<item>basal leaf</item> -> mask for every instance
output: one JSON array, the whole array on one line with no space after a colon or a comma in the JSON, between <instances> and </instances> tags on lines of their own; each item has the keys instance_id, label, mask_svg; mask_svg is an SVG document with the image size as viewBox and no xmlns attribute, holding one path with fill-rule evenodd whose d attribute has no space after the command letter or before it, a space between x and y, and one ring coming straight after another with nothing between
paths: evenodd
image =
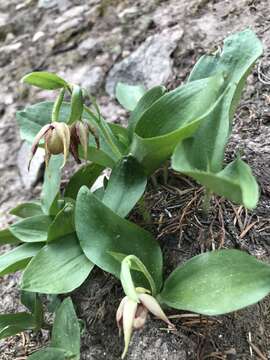
<instances>
[{"instance_id":1,"label":"basal leaf","mask_svg":"<svg viewBox=\"0 0 270 360\"><path fill-rule=\"evenodd\" d=\"M71 234L52 242L47 245L34 257L25 270L23 275L21 288L24 290L41 293L57 294L70 292L79 287L88 276L94 265L86 258L81 249L75 234Z\"/></svg>"},{"instance_id":2,"label":"basal leaf","mask_svg":"<svg viewBox=\"0 0 270 360\"><path fill-rule=\"evenodd\" d=\"M202 254L195 257L176 269L168 278L165 282L160 298L163 303L173 308L195 312L207 315L216 315L223 314L237 310L255 303L259 301L270 292L270 266L243 252L236 250L221 250Z\"/></svg>"},{"instance_id":3,"label":"basal leaf","mask_svg":"<svg viewBox=\"0 0 270 360\"><path fill-rule=\"evenodd\" d=\"M27 359L28 360L67 360L65 351L61 349L49 347L48 348L42 349L30 355Z\"/></svg>"},{"instance_id":4,"label":"basal leaf","mask_svg":"<svg viewBox=\"0 0 270 360\"><path fill-rule=\"evenodd\" d=\"M25 218L31 217L37 215L42 215L43 213L43 212L39 203L34 202L30 202L28 203L24 203L20 204L14 208L9 213L18 217Z\"/></svg>"},{"instance_id":5,"label":"basal leaf","mask_svg":"<svg viewBox=\"0 0 270 360\"><path fill-rule=\"evenodd\" d=\"M156 86L146 92L141 98L137 104L134 110L131 114L128 123L128 130L131 138L132 138L134 129L135 128L137 123L140 119L145 111L166 92L166 88L162 86Z\"/></svg>"},{"instance_id":6,"label":"basal leaf","mask_svg":"<svg viewBox=\"0 0 270 360\"><path fill-rule=\"evenodd\" d=\"M86 187L82 187L78 194L75 212L75 225L80 244L85 254L94 264L120 278L120 271L121 265L109 252L121 253L127 255L131 254L137 256L144 264L150 273L154 280L157 288L160 288L162 281L162 257L159 245L149 232L122 218L116 214L93 195ZM140 277L137 285L141 284L145 284L145 280L139 273Z\"/></svg>"},{"instance_id":7,"label":"basal leaf","mask_svg":"<svg viewBox=\"0 0 270 360\"><path fill-rule=\"evenodd\" d=\"M180 171L189 176L190 176L211 191L232 201L238 204L242 204L247 208L252 209L256 207L259 197L259 189L256 181L249 166L240 159L237 159L228 165L221 171L217 173L213 173L193 168L189 163L187 157L188 152L182 152L183 146L179 145L176 149L172 159L172 166L175 170Z\"/></svg>"},{"instance_id":8,"label":"basal leaf","mask_svg":"<svg viewBox=\"0 0 270 360\"><path fill-rule=\"evenodd\" d=\"M149 175L162 164L172 153L176 145L185 138L190 137L215 106L218 98L221 94L221 88L223 83L223 79L222 75L216 75L212 77L191 82L165 94L144 112L142 116L137 123L131 147L131 152L144 167Z\"/></svg>"},{"instance_id":9,"label":"basal leaf","mask_svg":"<svg viewBox=\"0 0 270 360\"><path fill-rule=\"evenodd\" d=\"M62 88L67 86L68 85L64 79L53 73L48 72L44 71L41 71L37 72L33 72L26 75L22 78L22 82L44 89L51 90Z\"/></svg>"},{"instance_id":10,"label":"basal leaf","mask_svg":"<svg viewBox=\"0 0 270 360\"><path fill-rule=\"evenodd\" d=\"M0 245L7 244L15 244L15 245L20 243L20 240L15 237L10 231L7 227L6 229L4 229L0 230Z\"/></svg>"},{"instance_id":11,"label":"basal leaf","mask_svg":"<svg viewBox=\"0 0 270 360\"><path fill-rule=\"evenodd\" d=\"M82 167L71 177L67 186L65 190L65 196L71 198L76 199L79 189L84 185L90 188L94 183L104 168L100 165L91 163L86 165Z\"/></svg>"},{"instance_id":12,"label":"basal leaf","mask_svg":"<svg viewBox=\"0 0 270 360\"><path fill-rule=\"evenodd\" d=\"M36 328L36 324L31 314L25 313L18 313L14 314L6 314L0 315L0 339L2 339L11 336L16 335L16 334L26 330L32 330Z\"/></svg>"},{"instance_id":13,"label":"basal leaf","mask_svg":"<svg viewBox=\"0 0 270 360\"><path fill-rule=\"evenodd\" d=\"M35 256L42 247L43 245L39 243L27 243L29 244L24 244L19 246L12 250L7 252L0 256L0 274L1 276L5 275L9 273L15 272L19 270L24 269L31 259L31 258Z\"/></svg>"},{"instance_id":14,"label":"basal leaf","mask_svg":"<svg viewBox=\"0 0 270 360\"><path fill-rule=\"evenodd\" d=\"M67 203L64 207L55 217L50 226L48 230L48 234L47 241L50 242L61 238L66 235L71 234L75 232L74 217L74 205L71 203Z\"/></svg>"},{"instance_id":15,"label":"basal leaf","mask_svg":"<svg viewBox=\"0 0 270 360\"><path fill-rule=\"evenodd\" d=\"M185 140L182 144L182 148L179 152L185 151L190 162L196 168L200 170L216 173L222 170L224 157L225 148L231 131L231 122L243 88L247 77L251 70L255 62L262 53L262 47L261 43L254 33L250 29L234 34L226 39L224 43L224 48L222 52L217 52L211 55L206 55L201 58L195 66L189 78L190 82L210 76L216 73L223 73L225 81L224 87L227 87L227 92L219 104L208 116L191 139Z\"/></svg>"},{"instance_id":16,"label":"basal leaf","mask_svg":"<svg viewBox=\"0 0 270 360\"><path fill-rule=\"evenodd\" d=\"M12 234L17 238L23 242L43 242L47 240L48 229L51 223L51 218L46 215L38 215L32 217L21 220L11 225L9 228Z\"/></svg>"},{"instance_id":17,"label":"basal leaf","mask_svg":"<svg viewBox=\"0 0 270 360\"><path fill-rule=\"evenodd\" d=\"M146 176L143 169L136 159L131 156L129 156L122 159L113 169L104 194L103 199L103 203L120 216L123 217L127 216L132 209L143 194L146 186L147 182Z\"/></svg>"},{"instance_id":18,"label":"basal leaf","mask_svg":"<svg viewBox=\"0 0 270 360\"><path fill-rule=\"evenodd\" d=\"M43 321L43 315L44 315L42 303L38 294L30 292L22 291L21 292L21 300L22 304L28 308L32 315L36 324L36 328L39 329L42 327Z\"/></svg>"},{"instance_id":19,"label":"basal leaf","mask_svg":"<svg viewBox=\"0 0 270 360\"><path fill-rule=\"evenodd\" d=\"M58 194L60 189L61 177L61 169L63 162L63 155L53 155L50 160L48 166L45 171L44 179L41 196L41 201L43 212L46 214L51 215L51 208Z\"/></svg>"},{"instance_id":20,"label":"basal leaf","mask_svg":"<svg viewBox=\"0 0 270 360\"><path fill-rule=\"evenodd\" d=\"M53 326L51 345L53 347L62 349L69 353L73 354L76 359L80 359L80 325L74 309L72 301L70 298L66 298L57 310Z\"/></svg>"},{"instance_id":21,"label":"basal leaf","mask_svg":"<svg viewBox=\"0 0 270 360\"><path fill-rule=\"evenodd\" d=\"M135 108L138 102L144 94L146 91L143 86L139 85L129 85L124 83L118 82L116 88L116 97L118 101L125 109L129 111L133 111Z\"/></svg>"}]
</instances>

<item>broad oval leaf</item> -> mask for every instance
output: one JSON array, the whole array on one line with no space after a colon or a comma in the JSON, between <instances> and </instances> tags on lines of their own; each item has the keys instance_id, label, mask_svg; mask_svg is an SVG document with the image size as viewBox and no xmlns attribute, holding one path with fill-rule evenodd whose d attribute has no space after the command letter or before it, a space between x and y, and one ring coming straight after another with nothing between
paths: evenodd
<instances>
[{"instance_id":1,"label":"broad oval leaf","mask_svg":"<svg viewBox=\"0 0 270 360\"><path fill-rule=\"evenodd\" d=\"M37 203L35 202L27 202L29 203L24 203L20 204L11 210L10 213L11 214L21 218L26 218L31 217L37 215L42 215L43 213L41 206Z\"/></svg>"},{"instance_id":2,"label":"broad oval leaf","mask_svg":"<svg viewBox=\"0 0 270 360\"><path fill-rule=\"evenodd\" d=\"M240 96L247 77L251 70L254 63L262 53L262 47L261 43L254 33L250 30L246 30L235 34L225 39L223 53L217 52L211 55L206 55L201 58L195 66L189 78L189 81L197 80L222 72L225 77L225 86L228 90L219 105L212 111L201 125L197 132L193 135L192 140L184 140L181 151L186 152L190 162L196 169L215 173L221 171L223 164L225 148L231 131L231 121L236 107L240 99Z\"/></svg>"},{"instance_id":3,"label":"broad oval leaf","mask_svg":"<svg viewBox=\"0 0 270 360\"><path fill-rule=\"evenodd\" d=\"M9 228L12 234L17 238L23 242L43 242L47 240L48 229L51 223L51 218L46 215L38 215L32 217L21 220L11 225Z\"/></svg>"},{"instance_id":4,"label":"broad oval leaf","mask_svg":"<svg viewBox=\"0 0 270 360\"><path fill-rule=\"evenodd\" d=\"M270 266L241 251L235 250L220 250L202 254L196 256L175 270L164 283L164 287L160 295L160 301L169 306L178 309L192 311L202 314L209 315L218 315L228 313L256 303L270 292Z\"/></svg>"},{"instance_id":5,"label":"broad oval leaf","mask_svg":"<svg viewBox=\"0 0 270 360\"><path fill-rule=\"evenodd\" d=\"M25 270L23 275L21 287L23 290L41 293L52 294L57 294L70 292L80 286L87 277L94 266L93 263L86 258L81 249L75 234L71 234L45 245L42 249L31 261Z\"/></svg>"},{"instance_id":6,"label":"broad oval leaf","mask_svg":"<svg viewBox=\"0 0 270 360\"><path fill-rule=\"evenodd\" d=\"M0 276L2 276L25 268L31 259L31 258L35 256L43 246L45 244L35 243L30 243L28 244L24 244L19 246L12 250L7 252L0 256Z\"/></svg>"},{"instance_id":7,"label":"broad oval leaf","mask_svg":"<svg viewBox=\"0 0 270 360\"><path fill-rule=\"evenodd\" d=\"M32 315L28 313L24 312L22 313L10 314L6 314L0 315L0 339L15 335L26 330L32 330L36 329L36 324L34 319Z\"/></svg>"},{"instance_id":8,"label":"broad oval leaf","mask_svg":"<svg viewBox=\"0 0 270 360\"><path fill-rule=\"evenodd\" d=\"M51 346L55 348L59 348L65 350L68 354L73 354L74 358L79 359L80 357L80 326L71 298L66 298L61 304L57 310L53 326L52 335Z\"/></svg>"},{"instance_id":9,"label":"broad oval leaf","mask_svg":"<svg viewBox=\"0 0 270 360\"><path fill-rule=\"evenodd\" d=\"M49 348L42 349L30 355L27 359L28 360L66 360L66 353L64 350L56 348L49 347Z\"/></svg>"},{"instance_id":10,"label":"broad oval leaf","mask_svg":"<svg viewBox=\"0 0 270 360\"><path fill-rule=\"evenodd\" d=\"M191 82L176 89L164 95L145 111L135 127L133 141L131 147L131 152L144 167L149 175L160 166L172 153L176 145L184 139L191 136L206 117L216 105L216 101L221 94L223 79L222 75L216 75L212 77Z\"/></svg>"},{"instance_id":11,"label":"broad oval leaf","mask_svg":"<svg viewBox=\"0 0 270 360\"><path fill-rule=\"evenodd\" d=\"M236 203L244 205L246 208L251 209L255 208L258 202L259 196L259 188L250 168L247 164L240 159L235 160L229 164L221 171L217 173L213 173L193 168L188 162L186 156L188 153L182 151L182 145L179 145L176 149L172 158L172 168L189 176L190 176L211 191Z\"/></svg>"},{"instance_id":12,"label":"broad oval leaf","mask_svg":"<svg viewBox=\"0 0 270 360\"><path fill-rule=\"evenodd\" d=\"M48 166L45 171L44 180L41 195L41 202L43 211L45 214L52 215L52 206L57 199L56 199L60 189L61 177L63 159L63 155L53 155L50 159Z\"/></svg>"},{"instance_id":13,"label":"broad oval leaf","mask_svg":"<svg viewBox=\"0 0 270 360\"><path fill-rule=\"evenodd\" d=\"M127 110L132 112L135 108L138 102L145 93L146 92L145 88L141 85L131 85L120 82L118 82L116 88L116 98L121 105Z\"/></svg>"},{"instance_id":14,"label":"broad oval leaf","mask_svg":"<svg viewBox=\"0 0 270 360\"><path fill-rule=\"evenodd\" d=\"M15 244L15 245L20 243L21 241L14 236L7 227L6 229L4 229L0 230L0 245L7 244Z\"/></svg>"},{"instance_id":15,"label":"broad oval leaf","mask_svg":"<svg viewBox=\"0 0 270 360\"><path fill-rule=\"evenodd\" d=\"M132 138L133 132L135 127L145 111L155 102L162 96L163 96L166 91L166 88L162 86L156 86L149 90L142 96L134 110L131 114L131 115L128 121L128 129L130 137Z\"/></svg>"},{"instance_id":16,"label":"broad oval leaf","mask_svg":"<svg viewBox=\"0 0 270 360\"><path fill-rule=\"evenodd\" d=\"M104 168L105 167L99 166L101 165L91 163L86 165L82 167L77 171L72 176L69 181L65 190L65 197L69 197L75 199L76 199L79 189L84 185L90 188L94 183Z\"/></svg>"},{"instance_id":17,"label":"broad oval leaf","mask_svg":"<svg viewBox=\"0 0 270 360\"><path fill-rule=\"evenodd\" d=\"M82 187L77 198L75 212L75 225L80 244L85 254L91 261L102 269L111 273L119 278L121 265L109 252L119 253L127 255L131 254L137 256L144 264L153 278L159 290L162 282L162 255L159 245L149 232L122 218L116 214L93 195L86 187ZM141 277L137 286L145 284L145 279L141 274L137 274Z\"/></svg>"},{"instance_id":18,"label":"broad oval leaf","mask_svg":"<svg viewBox=\"0 0 270 360\"><path fill-rule=\"evenodd\" d=\"M56 74L44 71L39 71L37 72L33 72L28 74L23 77L21 81L28 84L44 89L51 90L62 88L67 86L68 85L66 81L57 75Z\"/></svg>"},{"instance_id":19,"label":"broad oval leaf","mask_svg":"<svg viewBox=\"0 0 270 360\"><path fill-rule=\"evenodd\" d=\"M123 217L127 216L128 214L136 204L143 194L147 183L147 179L142 167L135 158L131 156L127 156L120 161L113 169L106 188L103 198L103 203L120 216Z\"/></svg>"},{"instance_id":20,"label":"broad oval leaf","mask_svg":"<svg viewBox=\"0 0 270 360\"><path fill-rule=\"evenodd\" d=\"M47 241L48 243L63 237L63 236L74 233L75 232L74 217L74 205L71 203L67 203L64 207L55 217L48 229L48 234Z\"/></svg>"}]
</instances>

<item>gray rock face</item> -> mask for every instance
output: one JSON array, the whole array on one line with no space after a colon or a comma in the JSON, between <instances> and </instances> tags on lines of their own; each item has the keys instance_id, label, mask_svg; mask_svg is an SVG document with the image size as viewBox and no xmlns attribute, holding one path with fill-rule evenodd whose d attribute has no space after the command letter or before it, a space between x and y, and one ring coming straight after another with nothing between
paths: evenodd
<instances>
[{"instance_id":1,"label":"gray rock face","mask_svg":"<svg viewBox=\"0 0 270 360\"><path fill-rule=\"evenodd\" d=\"M38 7L47 9L51 8L55 6L59 6L58 7L60 11L64 11L71 6L71 2L68 0L39 0L38 5Z\"/></svg>"},{"instance_id":2,"label":"gray rock face","mask_svg":"<svg viewBox=\"0 0 270 360\"><path fill-rule=\"evenodd\" d=\"M145 85L148 88L152 87L156 85L163 84L168 80L172 72L172 61L170 57L171 54L175 49L183 34L183 30L178 27L165 30L159 34L148 37L144 43L140 45L138 49L129 56L114 66L109 73L106 84L106 90L110 96L114 97L115 86L120 81L132 84L140 83Z\"/></svg>"},{"instance_id":3,"label":"gray rock face","mask_svg":"<svg viewBox=\"0 0 270 360\"><path fill-rule=\"evenodd\" d=\"M32 160L31 165L29 171L28 170L28 165L30 157L31 151L31 145L26 142L24 142L21 147L18 153L17 163L21 179L24 186L27 190L31 189L36 183L38 180L40 175L41 167L44 162L44 150L40 148L38 148L36 153Z\"/></svg>"},{"instance_id":4,"label":"gray rock face","mask_svg":"<svg viewBox=\"0 0 270 360\"><path fill-rule=\"evenodd\" d=\"M102 85L105 76L104 69L103 71L102 67L96 66L92 68L87 72L86 71L85 77L82 83L82 85L90 94L95 95L95 93L99 90Z\"/></svg>"}]
</instances>

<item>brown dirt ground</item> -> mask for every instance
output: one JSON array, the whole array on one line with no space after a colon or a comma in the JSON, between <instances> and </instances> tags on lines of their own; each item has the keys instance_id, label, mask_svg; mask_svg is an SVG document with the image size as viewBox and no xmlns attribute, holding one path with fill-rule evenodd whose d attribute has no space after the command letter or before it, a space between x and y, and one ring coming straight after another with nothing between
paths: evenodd
<instances>
[{"instance_id":1,"label":"brown dirt ground","mask_svg":"<svg viewBox=\"0 0 270 360\"><path fill-rule=\"evenodd\" d=\"M202 191L198 186L189 180L170 173L168 184L163 184L162 171L156 175L159 179L158 188L153 188L150 184L146 197L146 203L152 218L151 224L145 222L137 210L132 215L132 220L149 229L157 236L163 248L166 266L166 275L172 271L175 267L196 254L207 250L221 247L242 249L270 263L270 188L269 184L270 166L270 116L269 107L270 103L269 80L266 76L269 69L270 27L269 2L265 0L214 1L204 0L173 0L159 2L154 12L155 17L161 16L162 21L159 27L150 28L146 35L159 31L162 26L172 26L177 22L184 28L184 36L181 43L173 55L174 63L174 72L168 87L173 87L181 83L200 54L212 48L214 44L219 43L228 33L251 26L263 41L266 49L265 54L260 63L248 80L248 86L236 116L234 130L227 152L227 160L232 159L238 150L243 151L245 159L251 164L261 186L261 199L258 208L252 213L219 198L213 198L211 211L207 220L202 215L200 211ZM154 360L255 359L270 359L270 297L256 305L229 315L211 318L197 317L179 312L169 311L171 315L180 315L179 319L172 319L178 329L176 333L170 334L162 328L163 324L151 318L144 329L134 335L128 356L129 360ZM86 327L82 341L82 359L119 360L123 343L119 338L114 318L116 309L123 294L116 280L96 269L86 283L72 295L78 310L78 315L85 321ZM28 333L0 342L0 360L25 359L27 354L46 343L48 337L47 333L32 334ZM2 210L6 210L6 202L10 206L20 200L25 198L24 194L17 194L18 186L12 187L14 179L17 175L14 159L19 145L18 139L11 149L11 158L6 165L0 155L1 185L5 191L0 200L0 204L5 204ZM17 285L18 276L8 276L0 280L0 313L15 311L19 308ZM0 126L2 146L10 146L14 131L14 120ZM8 188L4 180L9 179ZM138 44L144 39L140 37Z\"/></svg>"}]
</instances>

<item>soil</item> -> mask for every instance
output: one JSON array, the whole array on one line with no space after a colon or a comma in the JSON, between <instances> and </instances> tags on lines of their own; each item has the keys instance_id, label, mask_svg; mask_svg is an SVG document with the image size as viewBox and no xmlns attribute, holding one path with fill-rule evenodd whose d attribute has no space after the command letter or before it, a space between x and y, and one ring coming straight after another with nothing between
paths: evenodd
<instances>
[{"instance_id":1,"label":"soil","mask_svg":"<svg viewBox=\"0 0 270 360\"><path fill-rule=\"evenodd\" d=\"M208 219L201 212L202 189L190 180L170 172L168 182L164 183L162 171L157 173L158 185L154 188L150 183L146 196L146 204L152 219L151 223L146 222L136 208L130 219L154 232L163 249L167 275L178 265L195 255L208 250L219 248L239 248L270 264L270 187L269 183L270 169L270 95L269 91L270 79L269 69L270 29L269 0L263 0L215 0L137 0L68 1L73 9L77 5L85 5L86 11L97 9L87 26L81 25L73 31L58 35L54 20L62 16L62 11L54 7L49 9L39 8L36 1L0 1L0 12L9 14L13 19L7 30L2 30L0 21L0 65L1 69L0 108L0 225L5 226L13 220L7 211L19 202L31 199L39 194L40 182L31 190L26 192L18 173L17 164L17 154L21 144L15 121L15 111L25 105L52 96L48 93L25 89L18 81L25 73L34 69L49 69L74 78L79 77L80 68L86 64L101 66L104 71L104 79L96 93L104 115L111 120L125 122L125 113L104 93L104 81L111 66L133 51L149 36L177 24L182 27L184 34L172 56L173 68L167 87L172 88L182 83L199 56L219 44L230 33L249 27L253 28L264 43L265 50L264 55L248 80L248 85L236 115L233 133L226 154L226 161L233 159L238 151L244 154L244 158L252 167L261 187L261 199L256 211L249 212L220 198L213 198ZM134 334L127 358L131 360L240 359L270 359L270 300L268 296L258 304L226 316L214 317L205 317L168 310L177 329L173 334L166 331L160 321L150 318L143 330ZM96 269L83 286L72 294L78 315L86 323L82 340L81 359L119 360L123 345L115 323L115 311L123 294L119 283L113 277ZM0 341L0 360L26 359L27 355L48 342L48 333L26 333ZM21 308L17 286L20 275L16 274L0 278L0 313L15 312ZM114 36L113 44L97 54L80 55L77 50L82 40L96 35L105 39L109 34ZM118 14L129 8L136 8L134 17L119 21ZM45 32L41 42L33 42L33 36L39 31ZM21 42L19 50L10 51L3 47Z\"/></svg>"}]
</instances>

